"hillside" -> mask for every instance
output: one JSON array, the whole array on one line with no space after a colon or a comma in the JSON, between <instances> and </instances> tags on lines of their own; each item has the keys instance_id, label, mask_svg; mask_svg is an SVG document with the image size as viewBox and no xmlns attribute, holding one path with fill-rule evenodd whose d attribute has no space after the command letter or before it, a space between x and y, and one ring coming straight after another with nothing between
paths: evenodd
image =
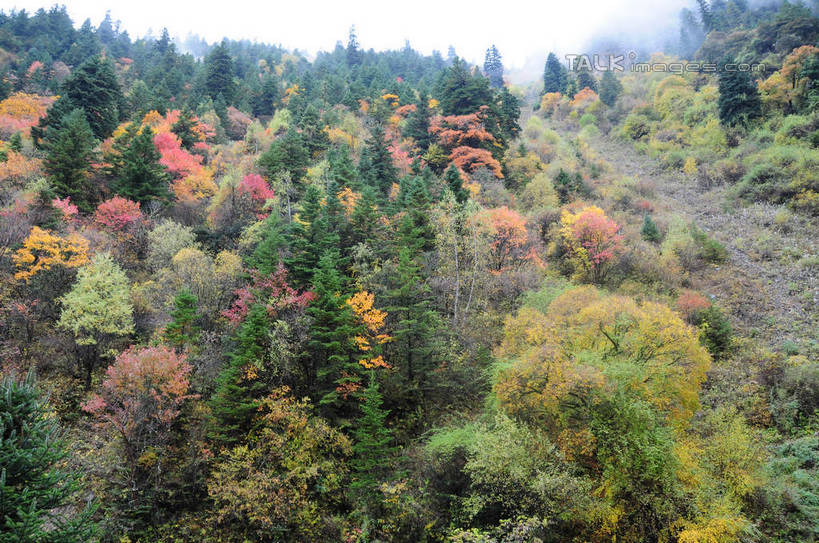
<instances>
[{"instance_id":1,"label":"hillside","mask_svg":"<svg viewBox=\"0 0 819 543\"><path fill-rule=\"evenodd\" d=\"M540 542L810 543L819 536L819 17L802 4L713 1L682 10L680 32L665 50L634 58L656 68L616 72L569 66L549 52L539 81L510 85L501 52L492 44L481 67L450 54L364 50L352 28L345 43L310 60L296 50L247 41L132 37L110 17L76 26L65 7L0 15L0 543Z\"/></svg>"}]
</instances>

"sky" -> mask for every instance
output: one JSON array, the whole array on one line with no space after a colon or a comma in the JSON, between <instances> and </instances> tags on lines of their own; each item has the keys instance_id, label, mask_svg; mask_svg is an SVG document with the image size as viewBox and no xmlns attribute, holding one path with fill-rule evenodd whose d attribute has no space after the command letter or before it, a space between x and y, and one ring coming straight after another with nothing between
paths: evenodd
<instances>
[{"instance_id":1,"label":"sky","mask_svg":"<svg viewBox=\"0 0 819 543\"><path fill-rule=\"evenodd\" d=\"M415 49L427 54L436 49L445 55L449 45L453 45L458 55L474 63L482 63L485 50L493 43L498 47L508 68L521 68L534 58L545 58L547 52L580 53L591 37L607 33L617 33L628 36L643 35L665 28L674 33L681 7L695 4L693 0L581 0L561 1L503 0L491 2L477 2L434 0L415 0L408 2L361 0L318 1L314 0L269 1L237 0L214 2L179 0L143 0L124 2L84 0L66 1L67 10L78 27L87 17L96 27L109 9L114 21L120 20L133 39L145 35L150 29L157 36L164 25L173 36L184 38L188 33L198 34L211 43L225 37L271 43L313 54L319 50L331 50L338 41L346 42L350 26L355 24L361 47L379 50L401 48L407 39ZM13 0L3 10L22 9L32 12L42 7L48 9L56 1Z\"/></svg>"}]
</instances>

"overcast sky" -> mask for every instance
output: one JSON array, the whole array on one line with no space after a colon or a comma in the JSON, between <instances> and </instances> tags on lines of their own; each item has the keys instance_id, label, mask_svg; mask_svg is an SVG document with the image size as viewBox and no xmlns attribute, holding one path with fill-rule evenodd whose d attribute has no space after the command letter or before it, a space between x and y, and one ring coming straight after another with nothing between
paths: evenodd
<instances>
[{"instance_id":1,"label":"overcast sky","mask_svg":"<svg viewBox=\"0 0 819 543\"><path fill-rule=\"evenodd\" d=\"M591 37L610 32L635 35L658 31L661 27L676 26L680 7L693 4L693 0L578 0L553 2L548 0L498 0L491 2L477 2L434 0L418 0L407 2L360 0L340 0L332 1L298 0L273 1L233 0L217 2L178 0L142 0L123 2L84 0L71 0L65 4L77 27L88 17L96 27L109 9L114 20L119 20L133 38L145 35L151 28L156 36L163 26L174 36L185 37L189 32L198 34L211 42L224 37L255 40L278 44L310 53L332 49L337 41L346 42L349 27L355 23L362 48L379 50L401 48L407 39L414 48L428 54L435 48L445 55L449 44L453 45L459 55L472 62L482 62L485 50L492 42L498 46L507 67L520 67L535 55L545 58L546 51L577 52ZM41 7L48 9L55 1L11 0L4 9L25 9L32 12Z\"/></svg>"}]
</instances>

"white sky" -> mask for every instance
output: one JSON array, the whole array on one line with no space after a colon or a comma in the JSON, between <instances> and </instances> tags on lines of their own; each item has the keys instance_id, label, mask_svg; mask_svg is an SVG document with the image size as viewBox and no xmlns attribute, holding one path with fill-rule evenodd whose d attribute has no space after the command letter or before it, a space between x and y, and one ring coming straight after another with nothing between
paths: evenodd
<instances>
[{"instance_id":1,"label":"white sky","mask_svg":"<svg viewBox=\"0 0 819 543\"><path fill-rule=\"evenodd\" d=\"M346 43L349 27L355 23L361 46L378 50L401 48L407 38L413 47L425 53L438 49L444 56L450 43L459 55L472 62L482 63L486 48L494 42L499 49L508 68L520 68L535 55L541 60L549 50L577 53L590 37L608 31L630 34L655 32L669 25L674 36L680 7L694 4L693 0L563 0L556 2L545 0L499 0L480 2L433 0L415 0L400 2L385 0L275 0L271 1L233 0L222 2L175 0L98 1L92 0L68 0L65 6L77 27L88 17L96 27L110 8L113 21L120 20L133 39L152 29L157 36L164 25L173 36L185 37L190 31L212 42L224 37L256 40L314 53L318 50L331 50L337 41ZM48 9L56 0L2 0L3 10L22 9L32 12L41 7Z\"/></svg>"}]
</instances>

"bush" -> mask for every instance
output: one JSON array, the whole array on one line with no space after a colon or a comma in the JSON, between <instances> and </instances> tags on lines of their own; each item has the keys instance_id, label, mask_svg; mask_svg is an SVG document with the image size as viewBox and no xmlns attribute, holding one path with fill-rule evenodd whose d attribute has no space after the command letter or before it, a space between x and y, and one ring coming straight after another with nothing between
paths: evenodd
<instances>
[{"instance_id":1,"label":"bush","mask_svg":"<svg viewBox=\"0 0 819 543\"><path fill-rule=\"evenodd\" d=\"M635 141L640 140L649 135L651 131L650 126L650 120L644 115L631 113L627 116L622 129L622 134L626 137Z\"/></svg>"},{"instance_id":2,"label":"bush","mask_svg":"<svg viewBox=\"0 0 819 543\"><path fill-rule=\"evenodd\" d=\"M712 305L706 309L699 311L693 317L694 323L699 327L700 333L700 341L708 350L712 357L718 360L724 358L732 346L733 342L733 330L730 323L721 310L716 305Z\"/></svg>"},{"instance_id":3,"label":"bush","mask_svg":"<svg viewBox=\"0 0 819 543\"><path fill-rule=\"evenodd\" d=\"M692 238L699 247L702 258L707 262L715 264L724 262L727 258L727 251L721 243L711 238L704 232L692 224L691 231Z\"/></svg>"}]
</instances>

